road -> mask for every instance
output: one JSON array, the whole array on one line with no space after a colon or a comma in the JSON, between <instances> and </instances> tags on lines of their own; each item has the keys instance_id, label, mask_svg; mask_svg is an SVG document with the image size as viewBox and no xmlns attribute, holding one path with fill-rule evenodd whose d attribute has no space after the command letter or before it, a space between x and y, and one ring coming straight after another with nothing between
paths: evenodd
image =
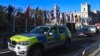
<instances>
[{"instance_id":1,"label":"road","mask_svg":"<svg viewBox=\"0 0 100 56\"><path fill-rule=\"evenodd\" d=\"M86 48L90 46L94 43L100 40L99 39L98 36L100 35L98 34L92 37L73 37L72 40L71 47L66 49L64 47L60 47L54 48L45 52L44 55L45 56L77 56L78 53ZM16 55L8 51L10 50L6 49L1 49L0 52L0 56L16 56Z\"/></svg>"}]
</instances>

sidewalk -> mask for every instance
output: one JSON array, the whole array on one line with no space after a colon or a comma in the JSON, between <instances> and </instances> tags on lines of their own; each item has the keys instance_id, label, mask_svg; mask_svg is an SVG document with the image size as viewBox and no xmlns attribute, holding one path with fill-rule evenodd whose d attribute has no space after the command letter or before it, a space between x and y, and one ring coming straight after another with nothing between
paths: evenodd
<instances>
[{"instance_id":1,"label":"sidewalk","mask_svg":"<svg viewBox=\"0 0 100 56\"><path fill-rule=\"evenodd\" d=\"M90 56L100 56L100 48L98 48L98 49L94 51L94 52L89 55Z\"/></svg>"},{"instance_id":2,"label":"sidewalk","mask_svg":"<svg viewBox=\"0 0 100 56\"><path fill-rule=\"evenodd\" d=\"M3 43L0 39L0 50L3 46Z\"/></svg>"},{"instance_id":3,"label":"sidewalk","mask_svg":"<svg viewBox=\"0 0 100 56\"><path fill-rule=\"evenodd\" d=\"M100 56L100 50L99 52L94 56Z\"/></svg>"},{"instance_id":4,"label":"sidewalk","mask_svg":"<svg viewBox=\"0 0 100 56\"><path fill-rule=\"evenodd\" d=\"M11 33L0 33L0 49L5 48L7 48L7 43L9 39L9 37L13 34Z\"/></svg>"},{"instance_id":5,"label":"sidewalk","mask_svg":"<svg viewBox=\"0 0 100 56\"><path fill-rule=\"evenodd\" d=\"M7 45L5 44L4 43L1 39L0 41L0 50L3 49L7 48Z\"/></svg>"}]
</instances>

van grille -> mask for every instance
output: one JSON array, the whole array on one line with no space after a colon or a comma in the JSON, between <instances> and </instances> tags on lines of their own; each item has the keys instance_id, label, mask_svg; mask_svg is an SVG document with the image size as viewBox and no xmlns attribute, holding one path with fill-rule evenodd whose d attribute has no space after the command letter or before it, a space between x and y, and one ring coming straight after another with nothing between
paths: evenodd
<instances>
[{"instance_id":1,"label":"van grille","mask_svg":"<svg viewBox=\"0 0 100 56\"><path fill-rule=\"evenodd\" d=\"M18 43L15 41L10 41L12 40L8 41L11 43L9 44L15 45Z\"/></svg>"},{"instance_id":2,"label":"van grille","mask_svg":"<svg viewBox=\"0 0 100 56\"><path fill-rule=\"evenodd\" d=\"M16 45L17 43L14 41L12 41L12 45Z\"/></svg>"}]
</instances>

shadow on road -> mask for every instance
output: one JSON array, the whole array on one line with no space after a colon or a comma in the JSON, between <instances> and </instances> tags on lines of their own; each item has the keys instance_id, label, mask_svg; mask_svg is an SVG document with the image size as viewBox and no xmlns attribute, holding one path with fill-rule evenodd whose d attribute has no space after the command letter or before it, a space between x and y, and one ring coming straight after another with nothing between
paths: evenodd
<instances>
[{"instance_id":1,"label":"shadow on road","mask_svg":"<svg viewBox=\"0 0 100 56\"><path fill-rule=\"evenodd\" d=\"M89 46L97 41L95 40L90 40L86 39L88 40L82 40L72 41L71 47L66 49L67 48L61 47L54 48L44 53L46 54L43 56L72 56L78 51L87 47L87 44ZM82 46L86 44L86 47Z\"/></svg>"},{"instance_id":2,"label":"shadow on road","mask_svg":"<svg viewBox=\"0 0 100 56\"><path fill-rule=\"evenodd\" d=\"M71 47L66 49L62 47L55 48L44 53L46 54L43 56L63 56L66 55L64 56L68 55L67 56L72 54L74 52L82 48L81 46L71 46Z\"/></svg>"}]
</instances>

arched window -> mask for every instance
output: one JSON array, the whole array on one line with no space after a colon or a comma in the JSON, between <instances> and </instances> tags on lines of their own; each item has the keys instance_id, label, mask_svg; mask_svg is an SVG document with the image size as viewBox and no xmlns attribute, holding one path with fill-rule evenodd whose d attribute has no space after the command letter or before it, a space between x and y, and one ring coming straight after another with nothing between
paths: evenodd
<instances>
[{"instance_id":1,"label":"arched window","mask_svg":"<svg viewBox=\"0 0 100 56\"><path fill-rule=\"evenodd\" d=\"M85 7L84 10L85 12Z\"/></svg>"}]
</instances>

